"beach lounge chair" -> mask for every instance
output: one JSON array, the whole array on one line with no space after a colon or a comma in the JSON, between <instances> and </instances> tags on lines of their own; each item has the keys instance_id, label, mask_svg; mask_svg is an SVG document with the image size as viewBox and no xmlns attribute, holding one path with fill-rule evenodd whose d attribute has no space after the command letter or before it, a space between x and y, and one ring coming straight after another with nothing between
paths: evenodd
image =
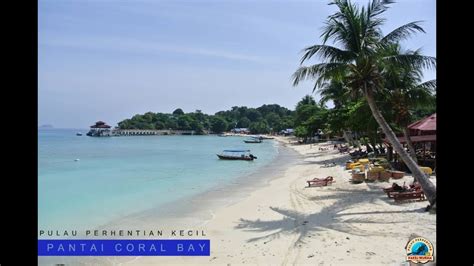
<instances>
[{"instance_id":1,"label":"beach lounge chair","mask_svg":"<svg viewBox=\"0 0 474 266\"><path fill-rule=\"evenodd\" d=\"M399 186L397 183L393 183L391 187L385 188L383 190L387 195L389 198L393 198L393 195L391 194L395 193L407 191L409 191L410 188L404 185L406 184L404 182L403 186Z\"/></svg>"},{"instance_id":2,"label":"beach lounge chair","mask_svg":"<svg viewBox=\"0 0 474 266\"><path fill-rule=\"evenodd\" d=\"M335 182L332 176L327 176L329 177L323 178L325 179L315 178L311 180L307 180L308 186L309 187L315 187L326 186L329 184L333 184L331 183Z\"/></svg>"},{"instance_id":3,"label":"beach lounge chair","mask_svg":"<svg viewBox=\"0 0 474 266\"><path fill-rule=\"evenodd\" d=\"M341 146L343 147L338 148L339 152L342 153L349 152L349 147L345 146Z\"/></svg>"},{"instance_id":4,"label":"beach lounge chair","mask_svg":"<svg viewBox=\"0 0 474 266\"><path fill-rule=\"evenodd\" d=\"M426 200L426 198L422 190L420 189L421 190L416 190L412 191L404 192L393 193L392 195L396 203L400 203L410 201L422 201Z\"/></svg>"},{"instance_id":5,"label":"beach lounge chair","mask_svg":"<svg viewBox=\"0 0 474 266\"><path fill-rule=\"evenodd\" d=\"M419 192L423 192L420 184L416 182L415 182L407 187L404 182L403 186L401 186L395 183L392 184L392 187L387 188L383 189L383 191L388 194L386 195L390 198L395 198L395 194L396 195L403 193ZM402 195L403 196L399 196L400 201L404 196ZM411 195L415 197L415 198L419 196L420 195ZM408 197L410 196L408 195L404 195ZM423 196L424 198L424 193Z\"/></svg>"}]
</instances>

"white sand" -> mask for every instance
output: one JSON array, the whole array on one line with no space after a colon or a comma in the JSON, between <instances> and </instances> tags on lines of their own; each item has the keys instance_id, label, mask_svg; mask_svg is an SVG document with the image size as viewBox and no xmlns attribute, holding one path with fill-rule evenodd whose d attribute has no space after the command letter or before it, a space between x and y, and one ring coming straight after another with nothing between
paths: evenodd
<instances>
[{"instance_id":1,"label":"white sand","mask_svg":"<svg viewBox=\"0 0 474 266\"><path fill-rule=\"evenodd\" d=\"M219 208L214 211L213 218L202 226L211 242L211 257L157 257L115 258L107 259L107 264L120 261L125 264L144 265L161 264L186 264L191 265L204 264L237 265L241 264L276 265L339 265L344 264L367 265L402 265L405 260L405 246L411 234L415 233L430 240L436 249L436 215L424 211L428 201L396 204L383 193L381 188L390 186L394 181L401 185L405 181L409 184L413 180L410 176L397 180L390 179L390 183L369 183L353 184L349 183L350 172L344 169L344 162L349 159L348 155L341 155L328 144L312 145L289 145L303 155L304 159L282 172L266 186L257 189L233 205ZM316 177L323 178L327 176L333 176L336 182L330 186L306 188L306 180ZM324 162L336 162L337 166L327 167ZM278 140L287 145L288 138L279 137ZM320 146L330 147L328 151L319 151Z\"/></svg>"},{"instance_id":2,"label":"white sand","mask_svg":"<svg viewBox=\"0 0 474 266\"><path fill-rule=\"evenodd\" d=\"M319 151L320 145L298 145L292 147L305 157L304 161L290 168L267 186L254 192L248 197L233 205L217 210L213 219L204 225L211 240L211 257L183 257L161 260L161 258L144 258L135 262L149 263L156 262L179 264L261 264L283 265L320 264L332 265L351 264L399 265L404 263L406 254L404 248L411 234L415 233L431 240L436 250L436 215L424 212L424 208L428 205L428 201L396 204L383 193L381 188L389 186L394 181L401 185L405 181L409 184L413 180L411 176L389 182L353 184L348 181L352 175L343 166L349 155L341 155L330 146L328 151ZM337 181L331 186L306 188L306 180L316 177L323 178L330 175ZM331 167L325 167L323 162L334 162L339 165ZM278 138L283 143L288 143L288 138Z\"/></svg>"}]
</instances>

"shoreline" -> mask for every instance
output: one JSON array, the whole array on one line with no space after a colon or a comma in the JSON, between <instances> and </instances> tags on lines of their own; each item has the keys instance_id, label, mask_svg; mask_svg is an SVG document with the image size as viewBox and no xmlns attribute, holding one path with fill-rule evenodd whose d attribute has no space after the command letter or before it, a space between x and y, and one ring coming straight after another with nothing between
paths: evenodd
<instances>
[{"instance_id":1,"label":"shoreline","mask_svg":"<svg viewBox=\"0 0 474 266\"><path fill-rule=\"evenodd\" d=\"M294 161L279 165L276 159L263 168L280 169L280 173L265 181L263 172L258 171L263 185L255 185L249 182L253 189L247 190L241 186L233 187L235 191L229 190L243 196L234 198L234 202L215 209L212 216L198 228L190 228L198 230L203 229L211 243L211 255L207 257L134 257L122 258L118 257L76 258L79 262L109 264L119 263L140 264L273 264L284 265L289 264L355 264L360 265L375 264L402 265L406 263L405 245L412 234L423 236L432 242L436 251L436 215L423 211L428 202L416 202L396 204L382 192L382 188L387 187L394 182L400 184L412 182L413 178L408 175L401 179L384 182L353 184L349 182L351 175L344 167L344 162L348 159L348 155L343 155L332 149L329 143L292 145L288 143L289 138L277 137L282 149L290 149L297 153ZM180 217L181 223L203 221L202 217L194 217L202 209L212 209L212 205L206 205L204 201L190 202L188 207L194 211L188 213L188 217ZM323 178L327 176L333 176L336 182L330 186L306 188L306 181L315 177ZM144 222L161 228L163 224L155 224L152 219ZM228 191L221 191L223 197L232 196ZM328 167L327 162L335 162L336 166ZM331 148L325 151L318 150L322 146ZM220 201L207 203L222 204ZM63 262L67 258L57 258ZM431 178L434 183L437 178ZM195 208L200 203L201 207Z\"/></svg>"},{"instance_id":2,"label":"shoreline","mask_svg":"<svg viewBox=\"0 0 474 266\"><path fill-rule=\"evenodd\" d=\"M97 227L98 230L116 228L127 228L131 227L135 228L154 229L152 225L158 221L162 224L173 224L174 227L180 227L193 228L203 226L213 218L215 210L234 205L249 195L262 188L274 179L281 177L281 172L298 160L300 155L292 149L284 146L279 142L275 140L277 147L277 155L271 161L257 169L255 172L237 177L227 183L220 183L202 192L179 199L165 204L174 207L164 207L160 206L146 210L130 214L110 222L102 226Z\"/></svg>"}]
</instances>

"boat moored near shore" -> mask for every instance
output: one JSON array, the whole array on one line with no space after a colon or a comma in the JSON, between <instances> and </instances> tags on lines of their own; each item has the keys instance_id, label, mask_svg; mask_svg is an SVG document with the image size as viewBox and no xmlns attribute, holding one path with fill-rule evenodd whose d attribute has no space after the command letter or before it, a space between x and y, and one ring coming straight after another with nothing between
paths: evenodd
<instances>
[{"instance_id":1,"label":"boat moored near shore","mask_svg":"<svg viewBox=\"0 0 474 266\"><path fill-rule=\"evenodd\" d=\"M257 157L250 153L250 150L224 150L221 154L217 154L217 155L219 159L228 160L243 160L252 161L255 159L257 159Z\"/></svg>"},{"instance_id":2,"label":"boat moored near shore","mask_svg":"<svg viewBox=\"0 0 474 266\"><path fill-rule=\"evenodd\" d=\"M262 141L261 139L257 138L251 138L253 139L244 140L245 143L261 143Z\"/></svg>"}]
</instances>

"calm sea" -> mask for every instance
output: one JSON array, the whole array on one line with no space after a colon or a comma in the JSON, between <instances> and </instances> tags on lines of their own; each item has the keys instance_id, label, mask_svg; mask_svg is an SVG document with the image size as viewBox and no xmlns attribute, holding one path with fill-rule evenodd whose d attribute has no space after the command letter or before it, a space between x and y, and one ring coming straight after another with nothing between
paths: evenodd
<instances>
[{"instance_id":1,"label":"calm sea","mask_svg":"<svg viewBox=\"0 0 474 266\"><path fill-rule=\"evenodd\" d=\"M185 197L196 195L244 175L252 174L275 158L278 152L276 141L267 140L259 144L247 144L243 142L244 137L192 136L141 136L98 138L85 136L86 130L70 129L42 129L38 131L39 137L39 152L38 156L39 172L38 182L39 206L39 229L51 230L72 229L83 229L99 226L132 213L162 206ZM216 154L225 149L249 149L258 159L251 162L245 161L231 161L219 160ZM82 132L84 136L76 136L76 132Z\"/></svg>"}]
</instances>

